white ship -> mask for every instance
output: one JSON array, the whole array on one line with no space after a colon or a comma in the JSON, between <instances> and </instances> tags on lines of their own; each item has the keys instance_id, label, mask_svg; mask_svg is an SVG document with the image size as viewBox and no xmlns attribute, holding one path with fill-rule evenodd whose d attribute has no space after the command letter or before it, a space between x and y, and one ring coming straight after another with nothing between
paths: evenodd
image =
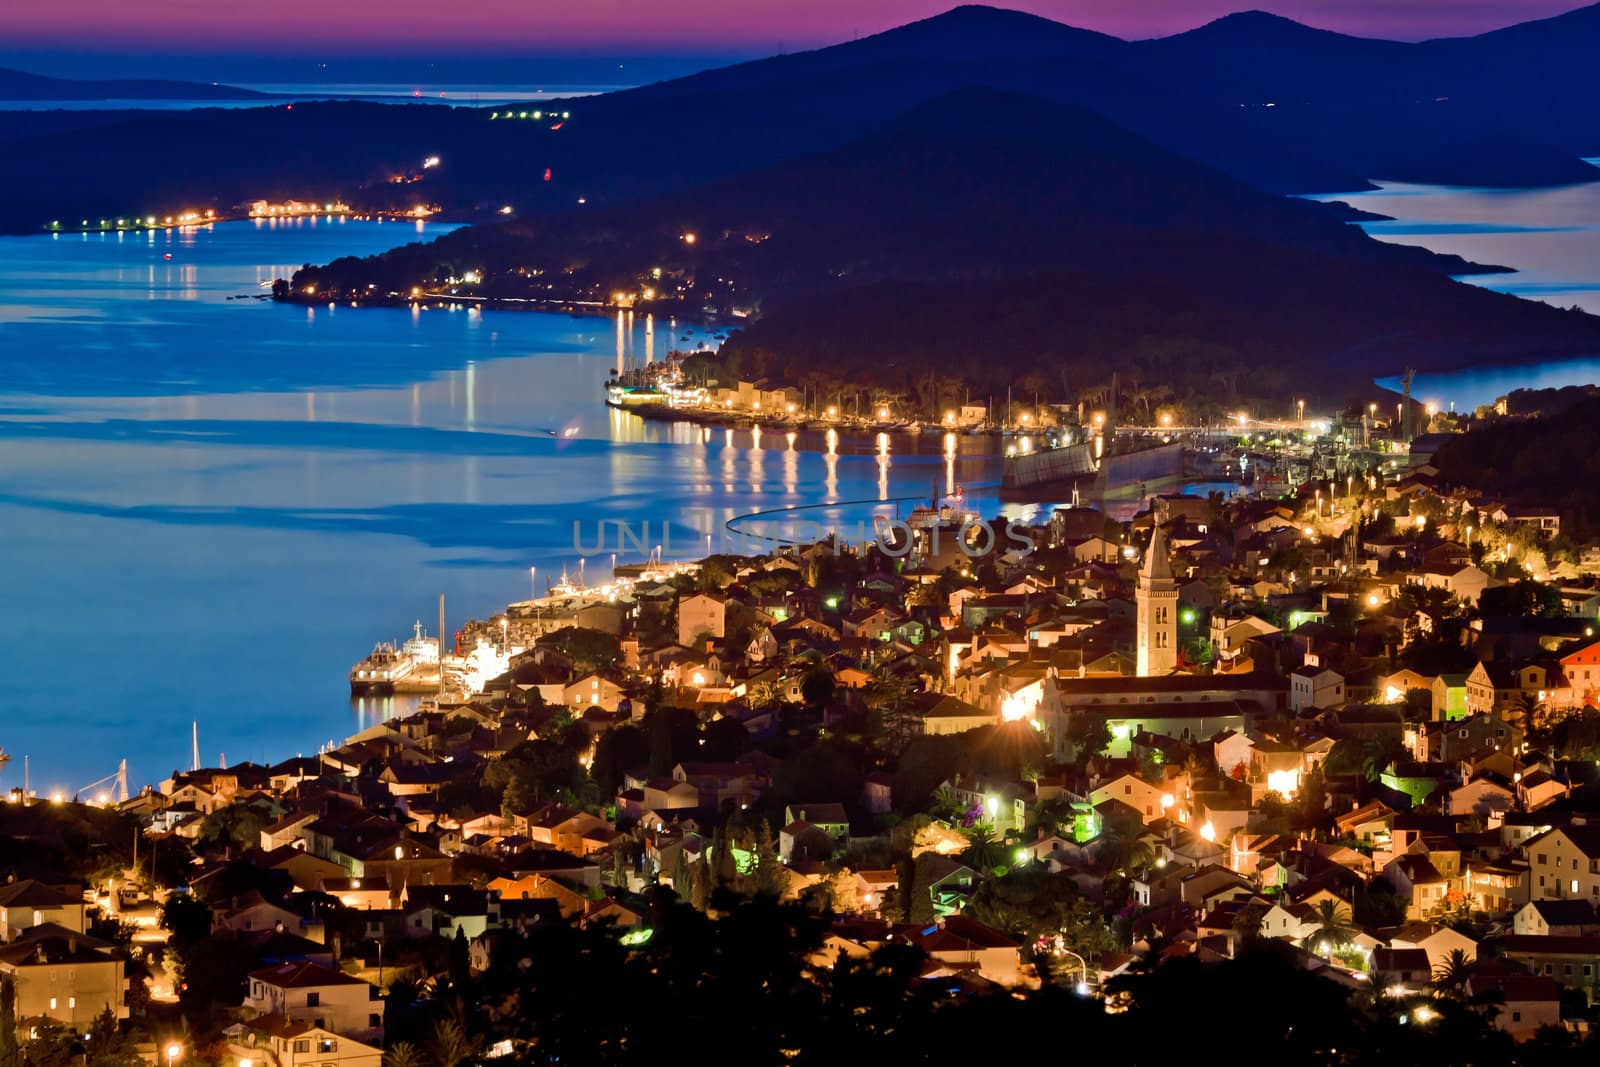
<instances>
[{"instance_id":1,"label":"white ship","mask_svg":"<svg viewBox=\"0 0 1600 1067\"><path fill-rule=\"evenodd\" d=\"M395 683L411 674L415 667L413 660L386 642L379 642L372 653L353 667L349 674L352 695L391 695L394 691Z\"/></svg>"}]
</instances>

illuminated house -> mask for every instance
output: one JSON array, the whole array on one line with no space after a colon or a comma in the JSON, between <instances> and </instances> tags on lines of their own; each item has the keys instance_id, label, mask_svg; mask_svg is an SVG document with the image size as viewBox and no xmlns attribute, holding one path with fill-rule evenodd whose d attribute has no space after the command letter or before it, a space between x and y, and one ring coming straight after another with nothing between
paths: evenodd
<instances>
[{"instance_id":1,"label":"illuminated house","mask_svg":"<svg viewBox=\"0 0 1600 1067\"><path fill-rule=\"evenodd\" d=\"M1298 713L1307 709L1320 709L1333 707L1345 702L1345 680L1343 675L1329 668L1308 665L1298 668L1291 674L1290 703L1291 710Z\"/></svg>"},{"instance_id":2,"label":"illuminated house","mask_svg":"<svg viewBox=\"0 0 1600 1067\"><path fill-rule=\"evenodd\" d=\"M380 1067L382 1050L326 1028L276 1015L265 1015L229 1027L226 1032L230 1057L241 1064L270 1064L274 1067Z\"/></svg>"},{"instance_id":3,"label":"illuminated house","mask_svg":"<svg viewBox=\"0 0 1600 1067\"><path fill-rule=\"evenodd\" d=\"M1519 751L1523 740L1523 731L1503 720L1488 714L1479 713L1456 721L1427 723L1417 736L1416 755L1421 760L1447 762L1459 760L1487 750L1515 753Z\"/></svg>"},{"instance_id":4,"label":"illuminated house","mask_svg":"<svg viewBox=\"0 0 1600 1067\"><path fill-rule=\"evenodd\" d=\"M290 962L248 974L244 1007L258 1014L273 1014L347 1035L382 1033L382 1005L376 999L376 989L365 981L315 964Z\"/></svg>"},{"instance_id":5,"label":"illuminated house","mask_svg":"<svg viewBox=\"0 0 1600 1067\"><path fill-rule=\"evenodd\" d=\"M49 924L80 933L84 932L85 916L85 903L81 893L73 894L32 879L23 879L9 884L0 884L0 941L10 941L29 929Z\"/></svg>"},{"instance_id":6,"label":"illuminated house","mask_svg":"<svg viewBox=\"0 0 1600 1067\"><path fill-rule=\"evenodd\" d=\"M1525 850L1530 869L1530 900L1577 899L1600 901L1600 826L1590 824L1558 827L1528 841Z\"/></svg>"},{"instance_id":7,"label":"illuminated house","mask_svg":"<svg viewBox=\"0 0 1600 1067\"><path fill-rule=\"evenodd\" d=\"M1174 805L1174 797L1159 786L1153 785L1132 774L1125 774L1092 790L1089 796L1091 804L1097 806L1108 800L1115 799L1129 806L1139 813L1143 823L1148 824L1169 814L1169 809Z\"/></svg>"},{"instance_id":8,"label":"illuminated house","mask_svg":"<svg viewBox=\"0 0 1600 1067\"><path fill-rule=\"evenodd\" d=\"M707 638L720 639L725 636L727 602L723 597L712 594L701 593L680 598L678 602L678 644L688 647L696 647L696 643Z\"/></svg>"},{"instance_id":9,"label":"illuminated house","mask_svg":"<svg viewBox=\"0 0 1600 1067\"><path fill-rule=\"evenodd\" d=\"M1430 688L1432 696L1432 715L1435 721L1452 721L1466 718L1473 712L1469 709L1468 696L1467 675L1463 673L1448 673L1437 676L1433 681Z\"/></svg>"},{"instance_id":10,"label":"illuminated house","mask_svg":"<svg viewBox=\"0 0 1600 1067\"><path fill-rule=\"evenodd\" d=\"M111 944L47 922L32 928L21 937L0 947L0 973L13 981L16 999L15 1010L18 1019L49 1019L75 1032L87 1032L94 1018L109 1008L118 1019L126 1018L124 965Z\"/></svg>"}]
</instances>

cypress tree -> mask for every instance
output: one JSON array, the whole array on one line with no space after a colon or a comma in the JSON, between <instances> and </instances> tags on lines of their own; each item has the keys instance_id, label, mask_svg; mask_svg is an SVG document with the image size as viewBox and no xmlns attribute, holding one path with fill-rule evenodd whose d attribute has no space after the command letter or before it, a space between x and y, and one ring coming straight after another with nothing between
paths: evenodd
<instances>
[{"instance_id":1,"label":"cypress tree","mask_svg":"<svg viewBox=\"0 0 1600 1067\"><path fill-rule=\"evenodd\" d=\"M769 823L763 820L757 837L756 845L757 855L755 873L757 894L781 898L787 881L784 867L779 859Z\"/></svg>"},{"instance_id":2,"label":"cypress tree","mask_svg":"<svg viewBox=\"0 0 1600 1067\"><path fill-rule=\"evenodd\" d=\"M672 874L673 889L678 898L682 901L688 902L692 895L692 877L686 849L679 847Z\"/></svg>"},{"instance_id":3,"label":"cypress tree","mask_svg":"<svg viewBox=\"0 0 1600 1067\"><path fill-rule=\"evenodd\" d=\"M709 903L712 875L707 857L703 853L699 862L694 866L691 881L691 905L696 909L702 912L706 911Z\"/></svg>"},{"instance_id":4,"label":"cypress tree","mask_svg":"<svg viewBox=\"0 0 1600 1067\"><path fill-rule=\"evenodd\" d=\"M21 1059L15 1031L15 991L11 977L6 975L0 975L0 1067L20 1067Z\"/></svg>"}]
</instances>

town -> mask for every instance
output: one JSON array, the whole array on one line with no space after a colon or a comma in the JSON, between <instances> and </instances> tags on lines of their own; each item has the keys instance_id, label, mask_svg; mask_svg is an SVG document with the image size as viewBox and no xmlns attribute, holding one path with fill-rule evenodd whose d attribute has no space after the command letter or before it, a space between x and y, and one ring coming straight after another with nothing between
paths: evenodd
<instances>
[{"instance_id":1,"label":"town","mask_svg":"<svg viewBox=\"0 0 1600 1067\"><path fill-rule=\"evenodd\" d=\"M1360 474L1318 467L1283 496L1155 495L1126 523L1088 506L1062 507L1024 529L931 511L887 540L822 540L671 566L651 560L555 612L536 597L463 631L489 653L464 687L318 753L271 765L194 766L130 796L42 797L13 787L0 813L0 1063L443 1067L512 1055L533 1062L621 1062L648 1050L673 1057L673 1012L721 1020L754 1062L822 1059L857 1030L851 1013L877 1012L878 1048L901 1026L932 1042L952 1025L942 1006L988 1004L1009 1027L1067 1013L1083 1031L1178 1010L1163 975L1183 974L1182 998L1298 994L1294 1011L1240 1021L1273 1034L1314 1013L1291 1040L1317 1062L1337 1062L1336 1043L1415 1041L1420 1063L1443 1048L1577 1048L1590 1032L1600 974L1600 552L1564 531L1560 508L1509 504L1444 480L1430 459L1441 435L1418 434ZM841 1018L785 1024L778 997L840 1005ZM641 1022L636 1003L602 1004L609 983L656 1004Z\"/></svg>"}]
</instances>

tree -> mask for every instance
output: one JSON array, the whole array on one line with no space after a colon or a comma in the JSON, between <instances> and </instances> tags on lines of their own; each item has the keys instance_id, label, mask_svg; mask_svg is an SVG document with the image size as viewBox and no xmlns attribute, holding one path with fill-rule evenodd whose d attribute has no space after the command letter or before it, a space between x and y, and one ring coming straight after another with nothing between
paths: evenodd
<instances>
[{"instance_id":1,"label":"tree","mask_svg":"<svg viewBox=\"0 0 1600 1067\"><path fill-rule=\"evenodd\" d=\"M825 668L818 668L807 675L801 684L801 696L807 706L814 709L822 708L831 700L834 692L835 682L833 674Z\"/></svg>"},{"instance_id":2,"label":"tree","mask_svg":"<svg viewBox=\"0 0 1600 1067\"><path fill-rule=\"evenodd\" d=\"M428 1060L417 1045L408 1041L399 1041L394 1043L385 1051L382 1062L383 1067L428 1067Z\"/></svg>"},{"instance_id":3,"label":"tree","mask_svg":"<svg viewBox=\"0 0 1600 1067\"><path fill-rule=\"evenodd\" d=\"M1081 768L1092 758L1105 750L1112 740L1110 731L1103 716L1090 712L1083 712L1068 716L1066 737L1073 744L1075 764Z\"/></svg>"},{"instance_id":4,"label":"tree","mask_svg":"<svg viewBox=\"0 0 1600 1067\"><path fill-rule=\"evenodd\" d=\"M690 903L696 911L705 912L708 906L712 885L712 874L708 858L703 850L699 862L694 865L692 878Z\"/></svg>"},{"instance_id":5,"label":"tree","mask_svg":"<svg viewBox=\"0 0 1600 1067\"><path fill-rule=\"evenodd\" d=\"M1353 937L1349 910L1336 901L1325 899L1318 903L1316 914L1317 927L1305 938L1304 947L1314 953L1332 952L1349 944Z\"/></svg>"},{"instance_id":6,"label":"tree","mask_svg":"<svg viewBox=\"0 0 1600 1067\"><path fill-rule=\"evenodd\" d=\"M86 1041L86 1067L140 1067L144 1062L135 1045L123 1032L109 1002L92 1022Z\"/></svg>"},{"instance_id":7,"label":"tree","mask_svg":"<svg viewBox=\"0 0 1600 1067\"><path fill-rule=\"evenodd\" d=\"M244 851L254 848L260 843L260 831L272 821L265 811L250 803L234 803L215 810L203 819L195 841L202 850L228 848Z\"/></svg>"},{"instance_id":8,"label":"tree","mask_svg":"<svg viewBox=\"0 0 1600 1067\"><path fill-rule=\"evenodd\" d=\"M628 769L649 763L651 753L650 735L638 725L623 723L600 734L596 739L589 774L604 797L614 797Z\"/></svg>"},{"instance_id":9,"label":"tree","mask_svg":"<svg viewBox=\"0 0 1600 1067\"><path fill-rule=\"evenodd\" d=\"M962 854L962 862L984 875L988 873L1003 862L1003 853L999 842L996 838L992 827L986 824L976 824L967 831L968 847Z\"/></svg>"},{"instance_id":10,"label":"tree","mask_svg":"<svg viewBox=\"0 0 1600 1067\"><path fill-rule=\"evenodd\" d=\"M574 666L581 674L614 666L622 660L622 651L620 638L604 631L581 627L567 627L539 638L537 644L553 648L573 661Z\"/></svg>"},{"instance_id":11,"label":"tree","mask_svg":"<svg viewBox=\"0 0 1600 1067\"><path fill-rule=\"evenodd\" d=\"M692 894L692 883L693 877L689 863L687 850L680 846L675 857L672 875L672 887L679 900L686 903L690 902Z\"/></svg>"},{"instance_id":12,"label":"tree","mask_svg":"<svg viewBox=\"0 0 1600 1067\"><path fill-rule=\"evenodd\" d=\"M1085 902L1069 875L1052 873L1042 865L1032 864L1014 869L1002 877L985 879L971 896L964 913L994 928L1020 935L1028 940L1070 932L1068 939L1075 945L1092 942L1102 951L1113 946L1110 933L1097 909L1090 903L1086 910L1079 907Z\"/></svg>"},{"instance_id":13,"label":"tree","mask_svg":"<svg viewBox=\"0 0 1600 1067\"><path fill-rule=\"evenodd\" d=\"M758 832L756 843L755 892L780 900L787 888L788 871L780 861L769 823L763 821Z\"/></svg>"},{"instance_id":14,"label":"tree","mask_svg":"<svg viewBox=\"0 0 1600 1067\"><path fill-rule=\"evenodd\" d=\"M175 893L170 895L162 910L160 918L161 926L169 931L172 939L181 948L210 936L212 916L209 908L187 893Z\"/></svg>"},{"instance_id":15,"label":"tree","mask_svg":"<svg viewBox=\"0 0 1600 1067\"><path fill-rule=\"evenodd\" d=\"M1464 950L1458 948L1452 950L1433 972L1432 984L1438 991L1454 994L1462 990L1470 973L1471 963Z\"/></svg>"},{"instance_id":16,"label":"tree","mask_svg":"<svg viewBox=\"0 0 1600 1067\"><path fill-rule=\"evenodd\" d=\"M21 1059L15 1030L16 1014L16 999L14 981L9 975L0 974L0 1067L20 1067Z\"/></svg>"},{"instance_id":17,"label":"tree","mask_svg":"<svg viewBox=\"0 0 1600 1067\"><path fill-rule=\"evenodd\" d=\"M476 1043L471 1032L463 1020L451 1017L437 1020L434 1027L431 1044L434 1062L440 1067L457 1067L472 1057Z\"/></svg>"}]
</instances>

